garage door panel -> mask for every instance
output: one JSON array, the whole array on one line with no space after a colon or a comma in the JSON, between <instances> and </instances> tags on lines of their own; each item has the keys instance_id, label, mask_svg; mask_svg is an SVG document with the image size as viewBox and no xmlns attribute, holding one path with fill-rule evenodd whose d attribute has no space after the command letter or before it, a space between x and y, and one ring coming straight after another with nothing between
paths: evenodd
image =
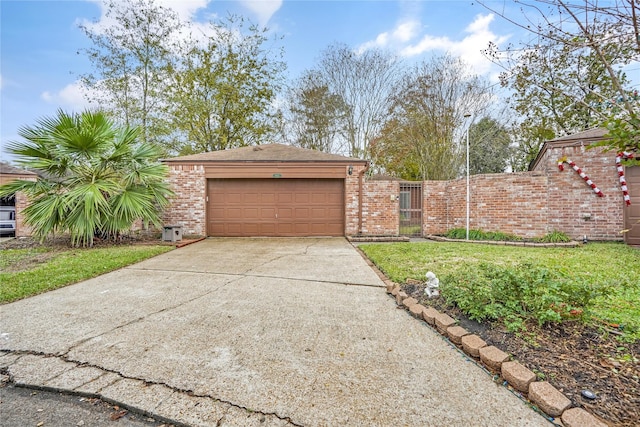
<instances>
[{"instance_id":1,"label":"garage door panel","mask_svg":"<svg viewBox=\"0 0 640 427\"><path fill-rule=\"evenodd\" d=\"M294 200L294 196L293 193L289 192L285 192L281 193L278 193L277 198L277 202L279 203L290 204Z\"/></svg>"},{"instance_id":2,"label":"garage door panel","mask_svg":"<svg viewBox=\"0 0 640 427\"><path fill-rule=\"evenodd\" d=\"M270 193L261 193L260 196L260 203L263 204L274 204L274 203L276 199L276 195L272 192L268 192Z\"/></svg>"},{"instance_id":3,"label":"garage door panel","mask_svg":"<svg viewBox=\"0 0 640 427\"><path fill-rule=\"evenodd\" d=\"M271 236L278 233L278 224L272 223L260 223L258 226L258 231L252 235L256 236Z\"/></svg>"},{"instance_id":4,"label":"garage door panel","mask_svg":"<svg viewBox=\"0 0 640 427\"><path fill-rule=\"evenodd\" d=\"M245 193L242 198L241 203L244 204L249 204L256 205L260 203L261 201L261 195L258 193Z\"/></svg>"},{"instance_id":5,"label":"garage door panel","mask_svg":"<svg viewBox=\"0 0 640 427\"><path fill-rule=\"evenodd\" d=\"M242 211L242 215L245 220L256 220L260 218L260 214L259 216L260 210L257 208L244 208Z\"/></svg>"},{"instance_id":6,"label":"garage door panel","mask_svg":"<svg viewBox=\"0 0 640 427\"><path fill-rule=\"evenodd\" d=\"M310 202L310 195L307 193L296 193L295 196L295 200L296 204L305 203L305 204Z\"/></svg>"},{"instance_id":7,"label":"garage door panel","mask_svg":"<svg viewBox=\"0 0 640 427\"><path fill-rule=\"evenodd\" d=\"M290 208L283 208L279 207L277 210L278 219L281 220L278 222L281 222L294 219L296 217L294 214L294 210Z\"/></svg>"},{"instance_id":8,"label":"garage door panel","mask_svg":"<svg viewBox=\"0 0 640 427\"><path fill-rule=\"evenodd\" d=\"M211 179L208 183L208 193L209 199L207 215L209 236L344 236L344 180L340 179Z\"/></svg>"},{"instance_id":9,"label":"garage door panel","mask_svg":"<svg viewBox=\"0 0 640 427\"><path fill-rule=\"evenodd\" d=\"M295 217L300 220L305 220L310 219L310 209L305 207L301 207L303 208L296 208L295 211Z\"/></svg>"}]
</instances>

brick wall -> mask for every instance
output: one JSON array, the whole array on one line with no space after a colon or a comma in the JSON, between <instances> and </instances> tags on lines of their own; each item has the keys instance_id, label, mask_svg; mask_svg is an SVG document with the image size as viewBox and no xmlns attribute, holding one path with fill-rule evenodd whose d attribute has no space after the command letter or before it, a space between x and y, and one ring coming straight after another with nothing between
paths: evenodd
<instances>
[{"instance_id":1,"label":"brick wall","mask_svg":"<svg viewBox=\"0 0 640 427\"><path fill-rule=\"evenodd\" d=\"M533 237L546 234L547 211L546 176L539 173L526 172L513 174L496 174L476 175L470 177L470 196L469 223L470 229L480 229L486 231L504 231L526 237ZM429 181L424 183L424 208L423 213L424 225L423 230L425 234L439 234L453 228L466 228L466 178L449 181Z\"/></svg>"},{"instance_id":2,"label":"brick wall","mask_svg":"<svg viewBox=\"0 0 640 427\"><path fill-rule=\"evenodd\" d=\"M23 193L19 192L15 194L15 204L16 226L15 237L27 237L32 235L32 228L25 223L25 219L23 214L23 210L29 205L27 196ZM23 178L21 179L28 180L34 180L36 179Z\"/></svg>"},{"instance_id":3,"label":"brick wall","mask_svg":"<svg viewBox=\"0 0 640 427\"><path fill-rule=\"evenodd\" d=\"M353 170L351 175L345 174L345 235L356 235L361 234L360 230L363 224L362 225L359 218L360 212L360 186L365 184L363 173L365 166L363 165L354 165Z\"/></svg>"},{"instance_id":4,"label":"brick wall","mask_svg":"<svg viewBox=\"0 0 640 427\"><path fill-rule=\"evenodd\" d=\"M615 163L615 151L606 152L600 147L588 149L583 145L548 149L537 168L548 177L549 228L562 231L577 239L584 235L593 240L623 240L620 232L623 228L623 213L624 205ZM603 193L604 197L598 197L579 175L567 163L563 172L558 171L557 161L564 156L573 160L591 179Z\"/></svg>"},{"instance_id":5,"label":"brick wall","mask_svg":"<svg viewBox=\"0 0 640 427\"><path fill-rule=\"evenodd\" d=\"M623 203L615 163L615 152L604 152L599 148L586 149L583 145L548 149L534 171L508 174L475 175L470 177L470 228L488 231L502 231L528 238L542 236L557 229L576 239L580 239L585 235L591 240L621 240L620 231L623 227ZM466 178L449 181L424 181L423 233L428 234L443 233L452 228L464 228L466 224ZM566 164L564 172L559 171L557 163L564 155L573 160L594 182L604 192L604 197L598 197L579 175Z\"/></svg>"},{"instance_id":6,"label":"brick wall","mask_svg":"<svg viewBox=\"0 0 640 427\"><path fill-rule=\"evenodd\" d=\"M366 180L363 187L362 220L362 235L398 235L399 231L399 181Z\"/></svg>"},{"instance_id":7,"label":"brick wall","mask_svg":"<svg viewBox=\"0 0 640 427\"><path fill-rule=\"evenodd\" d=\"M165 225L179 225L183 226L183 235L206 235L206 182L204 167L201 165L170 165L169 166L170 171L168 181L175 195L171 200L171 205L165 210L162 218Z\"/></svg>"}]
</instances>

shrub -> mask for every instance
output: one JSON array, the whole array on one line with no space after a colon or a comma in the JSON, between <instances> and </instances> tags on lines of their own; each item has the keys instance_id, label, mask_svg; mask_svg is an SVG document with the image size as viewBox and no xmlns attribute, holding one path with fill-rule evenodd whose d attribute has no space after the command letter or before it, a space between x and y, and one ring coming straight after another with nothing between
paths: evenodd
<instances>
[{"instance_id":1,"label":"shrub","mask_svg":"<svg viewBox=\"0 0 640 427\"><path fill-rule=\"evenodd\" d=\"M19 134L23 140L7 144L7 151L15 155L18 163L41 173L37 181L16 180L0 187L0 198L21 191L29 197L30 205L24 210L25 222L32 228L33 234L42 240L50 235L68 232L74 245L92 246L94 236L115 238L128 230L137 219L161 226L160 212L168 205L172 193L166 180L169 168L156 161L160 153L158 147L139 140L140 129L118 125L101 112L86 111L80 114L69 114L59 110L56 117L41 119L36 126L20 128Z\"/></svg>"},{"instance_id":2,"label":"shrub","mask_svg":"<svg viewBox=\"0 0 640 427\"><path fill-rule=\"evenodd\" d=\"M520 241L523 239L520 237L512 234L500 232L485 232L481 230L475 229L469 229L469 239L472 240L499 241ZM451 229L445 233L445 237L452 239L466 239L466 228L454 228L456 229Z\"/></svg>"},{"instance_id":3,"label":"shrub","mask_svg":"<svg viewBox=\"0 0 640 427\"><path fill-rule=\"evenodd\" d=\"M541 243L563 243L570 242L571 238L565 233L559 231L555 231L549 233L542 237L533 240L536 242Z\"/></svg>"},{"instance_id":4,"label":"shrub","mask_svg":"<svg viewBox=\"0 0 640 427\"><path fill-rule=\"evenodd\" d=\"M594 299L609 292L612 286L602 285L591 285L586 280L568 276L557 270L551 270L543 266L532 263L523 263L512 266L500 266L481 262L475 267L442 277L441 284L442 295L449 304L455 304L472 319L480 321L489 320L501 320L510 331L525 329L525 324L529 321L535 321L540 325L550 322L559 322L564 319L582 317L592 308Z\"/></svg>"}]
</instances>

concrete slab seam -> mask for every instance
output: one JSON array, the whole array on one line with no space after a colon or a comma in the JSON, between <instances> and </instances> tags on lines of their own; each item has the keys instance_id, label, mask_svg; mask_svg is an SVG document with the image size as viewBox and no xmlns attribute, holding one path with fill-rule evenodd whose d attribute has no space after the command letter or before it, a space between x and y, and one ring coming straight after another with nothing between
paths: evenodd
<instances>
[{"instance_id":1,"label":"concrete slab seam","mask_svg":"<svg viewBox=\"0 0 640 427\"><path fill-rule=\"evenodd\" d=\"M124 375L120 372L84 362L77 361L69 358L65 355L48 354L43 352L19 350L1 349L0 351L10 354L14 354L34 356L45 358L56 358L64 362L75 364L71 369L82 367L90 367L98 369L105 373L111 373L120 377L120 379L127 379L141 382L148 386L155 385L163 386L174 392L193 397L209 399L213 401L229 405L229 406L246 411L250 413L257 413L267 417L274 417L291 425L297 427L304 427L304 425L294 421L288 416L283 416L273 412L266 412L257 410L209 395L196 393L192 390L182 389L163 382L153 381L142 378L133 377ZM112 404L120 406L135 413L153 417L162 422L166 422L180 426L189 426L186 424L182 423L177 420L168 419L154 413L105 396L99 392L95 393L89 393L78 390L47 386L43 384L31 384L18 382L11 373L9 368L0 370L0 374L8 376L9 382L21 387L46 391L61 392L86 397L98 398ZM119 379L101 388L100 391L119 381ZM62 372L45 380L48 381L62 374ZM85 384L93 382L98 378L85 382ZM157 408L162 402L156 405Z\"/></svg>"},{"instance_id":2,"label":"concrete slab seam","mask_svg":"<svg viewBox=\"0 0 640 427\"><path fill-rule=\"evenodd\" d=\"M145 320L153 316L173 310L217 292L223 288L239 279L234 279L217 286L215 289L211 290L187 300L173 306L165 307L157 311L151 312L132 320L114 327L97 335L83 339L69 347L65 352L60 354L60 356L65 356L78 347L92 340L103 336L140 322Z\"/></svg>"},{"instance_id":3,"label":"concrete slab seam","mask_svg":"<svg viewBox=\"0 0 640 427\"><path fill-rule=\"evenodd\" d=\"M187 272L191 274L210 275L236 276L239 278L230 281L220 286L224 287L232 283L236 280L249 277L253 278L282 279L282 276L262 275L255 275L244 273L223 273L201 272L179 270L157 269L143 269L139 268L131 270L145 271L166 272ZM346 282L345 281L339 282L326 280L295 278L287 278L287 280L305 283L305 282L314 283L333 284L353 286L380 288L381 286L366 283ZM207 295L206 293L201 296Z\"/></svg>"}]
</instances>

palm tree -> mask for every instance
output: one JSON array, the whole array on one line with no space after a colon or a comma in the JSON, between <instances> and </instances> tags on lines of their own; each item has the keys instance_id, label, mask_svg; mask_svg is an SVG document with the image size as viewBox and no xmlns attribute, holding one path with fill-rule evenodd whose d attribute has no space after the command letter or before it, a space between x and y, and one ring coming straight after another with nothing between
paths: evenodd
<instances>
[{"instance_id":1,"label":"palm tree","mask_svg":"<svg viewBox=\"0 0 640 427\"><path fill-rule=\"evenodd\" d=\"M168 172L167 167L157 162L159 151L156 147L138 140L139 129L118 126L103 113L87 111L80 114L68 114L59 109L55 117L41 119L36 126L20 128L19 134L24 141L8 143L8 151L17 156L17 163L41 174L37 182L17 180L0 187L0 197L21 191L31 200L29 206L23 211L26 223L41 240L50 234L68 232L74 246L93 246L94 235L113 238L130 229L135 220L142 220L160 226L160 213L168 204L172 193L165 179Z\"/></svg>"}]
</instances>

